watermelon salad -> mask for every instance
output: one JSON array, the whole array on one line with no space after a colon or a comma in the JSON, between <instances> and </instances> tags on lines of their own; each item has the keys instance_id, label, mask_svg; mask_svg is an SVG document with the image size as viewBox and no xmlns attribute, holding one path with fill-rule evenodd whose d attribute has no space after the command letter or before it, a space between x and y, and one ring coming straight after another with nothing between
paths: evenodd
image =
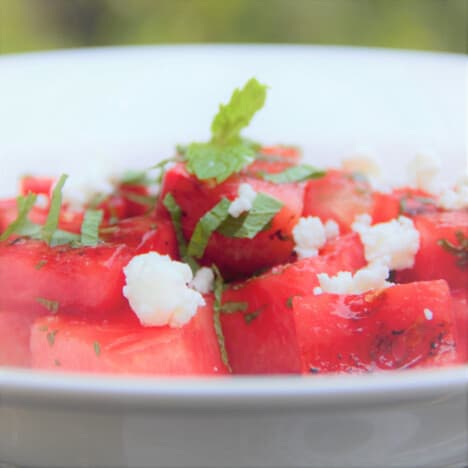
<instances>
[{"instance_id":1,"label":"watermelon salad","mask_svg":"<svg viewBox=\"0 0 468 468\"><path fill-rule=\"evenodd\" d=\"M240 135L266 100L267 87L252 78L220 108L211 125L211 140L178 146L175 155L150 168L99 178L91 167L87 176L22 177L17 197L0 200L0 365L47 370L136 375L206 375L364 373L401 369L461 365L468 362L468 187L465 180L448 187L441 183L436 158L418 156L409 164L410 182L400 187L378 186L375 163L365 158L347 159L341 167L330 168L318 158L314 166L301 162L301 150L290 145L267 146Z\"/></svg>"}]
</instances>

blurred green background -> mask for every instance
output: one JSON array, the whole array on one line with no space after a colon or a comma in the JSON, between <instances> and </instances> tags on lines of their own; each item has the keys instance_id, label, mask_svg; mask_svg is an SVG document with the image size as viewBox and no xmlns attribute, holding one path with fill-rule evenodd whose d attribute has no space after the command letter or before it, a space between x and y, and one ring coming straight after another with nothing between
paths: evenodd
<instances>
[{"instance_id":1,"label":"blurred green background","mask_svg":"<svg viewBox=\"0 0 468 468\"><path fill-rule=\"evenodd\" d=\"M133 44L232 42L331 44L415 49L467 53L468 0L0 0L0 53L7 53L76 47Z\"/></svg>"}]
</instances>

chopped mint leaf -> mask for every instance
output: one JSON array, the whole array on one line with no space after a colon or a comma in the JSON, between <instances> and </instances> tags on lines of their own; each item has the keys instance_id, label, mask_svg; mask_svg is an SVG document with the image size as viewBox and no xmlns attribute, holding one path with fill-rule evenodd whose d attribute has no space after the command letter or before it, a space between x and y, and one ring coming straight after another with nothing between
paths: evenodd
<instances>
[{"instance_id":1,"label":"chopped mint leaf","mask_svg":"<svg viewBox=\"0 0 468 468\"><path fill-rule=\"evenodd\" d=\"M228 212L230 204L229 199L223 198L218 204L199 219L191 238L188 247L188 254L196 258L201 258L203 255L212 233L216 231L221 224L225 221L228 216Z\"/></svg>"},{"instance_id":2,"label":"chopped mint leaf","mask_svg":"<svg viewBox=\"0 0 468 468\"><path fill-rule=\"evenodd\" d=\"M457 265L461 268L466 268L468 265L468 237L466 237L462 231L456 231L455 234L458 244L458 246L446 239L442 239L437 242L440 247L441 247L449 253L455 256L457 260Z\"/></svg>"},{"instance_id":3,"label":"chopped mint leaf","mask_svg":"<svg viewBox=\"0 0 468 468\"><path fill-rule=\"evenodd\" d=\"M251 78L242 89L235 89L228 104L225 105L221 104L218 113L211 124L212 142L221 145L228 145L238 141L241 130L248 126L255 113L263 107L266 99L267 86L260 84L255 78Z\"/></svg>"},{"instance_id":4,"label":"chopped mint leaf","mask_svg":"<svg viewBox=\"0 0 468 468\"><path fill-rule=\"evenodd\" d=\"M63 174L59 179L54 188L52 194L50 202L50 207L46 222L42 228L41 233L41 237L46 243L51 244L52 239L54 234L57 229L59 220L60 212L62 201L62 189L68 177L67 175Z\"/></svg>"},{"instance_id":5,"label":"chopped mint leaf","mask_svg":"<svg viewBox=\"0 0 468 468\"><path fill-rule=\"evenodd\" d=\"M253 202L252 209L236 218L229 215L217 230L226 237L245 238L253 239L258 233L267 228L274 217L281 209L283 205L280 201L267 195L259 192Z\"/></svg>"},{"instance_id":6,"label":"chopped mint leaf","mask_svg":"<svg viewBox=\"0 0 468 468\"><path fill-rule=\"evenodd\" d=\"M293 297L295 296L291 296L287 298L286 303L286 307L290 309L292 309L293 305Z\"/></svg>"},{"instance_id":7,"label":"chopped mint leaf","mask_svg":"<svg viewBox=\"0 0 468 468\"><path fill-rule=\"evenodd\" d=\"M246 302L238 302L230 301L232 302L227 302L221 305L220 307L220 311L224 313L245 312L248 308L248 303Z\"/></svg>"},{"instance_id":8,"label":"chopped mint leaf","mask_svg":"<svg viewBox=\"0 0 468 468\"><path fill-rule=\"evenodd\" d=\"M46 265L49 262L45 259L40 259L42 260L39 260L35 266L35 269L38 270L42 269L42 267Z\"/></svg>"},{"instance_id":9,"label":"chopped mint leaf","mask_svg":"<svg viewBox=\"0 0 468 468\"><path fill-rule=\"evenodd\" d=\"M60 305L58 301L48 299L40 297L37 297L36 300L39 304L43 306L52 313L55 314L58 312Z\"/></svg>"},{"instance_id":10,"label":"chopped mint leaf","mask_svg":"<svg viewBox=\"0 0 468 468\"><path fill-rule=\"evenodd\" d=\"M224 281L219 270L216 265L212 264L212 269L215 275L214 286L214 307L213 319L214 327L220 351L222 361L225 365L229 372L232 372L225 344L225 340L222 328L220 315L222 306L222 296L224 289Z\"/></svg>"},{"instance_id":11,"label":"chopped mint leaf","mask_svg":"<svg viewBox=\"0 0 468 468\"><path fill-rule=\"evenodd\" d=\"M237 143L229 146L221 146L211 143L193 143L188 146L185 156L187 161L187 167L188 171L196 175L199 180L204 180L215 179L217 183L221 183L233 174L239 172L247 165L254 161L255 151L251 146L242 142Z\"/></svg>"},{"instance_id":12,"label":"chopped mint leaf","mask_svg":"<svg viewBox=\"0 0 468 468\"><path fill-rule=\"evenodd\" d=\"M0 241L4 241L8 239L12 234L19 234L26 227L31 225L32 223L29 221L28 216L36 201L38 195L31 193L25 196L19 196L17 199L17 203L18 213L17 217L6 229L0 236Z\"/></svg>"},{"instance_id":13,"label":"chopped mint leaf","mask_svg":"<svg viewBox=\"0 0 468 468\"><path fill-rule=\"evenodd\" d=\"M93 346L93 350L94 348L95 355L99 357L101 353L101 347L99 342L98 341L94 341Z\"/></svg>"},{"instance_id":14,"label":"chopped mint leaf","mask_svg":"<svg viewBox=\"0 0 468 468\"><path fill-rule=\"evenodd\" d=\"M136 185L147 185L152 182L148 175L147 171L141 170L142 171L128 170L121 176L119 181L121 184Z\"/></svg>"},{"instance_id":15,"label":"chopped mint leaf","mask_svg":"<svg viewBox=\"0 0 468 468\"><path fill-rule=\"evenodd\" d=\"M80 246L80 236L77 234L57 229L54 233L51 240L50 245L52 247L68 244L72 244L72 246ZM33 238L37 238L38 237L30 236Z\"/></svg>"},{"instance_id":16,"label":"chopped mint leaf","mask_svg":"<svg viewBox=\"0 0 468 468\"><path fill-rule=\"evenodd\" d=\"M262 174L262 179L279 184L283 183L302 182L310 179L322 177L325 175L325 171L321 170L309 165L297 165L286 169L282 172L274 174Z\"/></svg>"},{"instance_id":17,"label":"chopped mint leaf","mask_svg":"<svg viewBox=\"0 0 468 468\"><path fill-rule=\"evenodd\" d=\"M58 332L58 330L53 330L55 331L48 332L46 336L50 346L53 346L55 342L55 337Z\"/></svg>"},{"instance_id":18,"label":"chopped mint leaf","mask_svg":"<svg viewBox=\"0 0 468 468\"><path fill-rule=\"evenodd\" d=\"M243 316L246 323L246 324L250 324L253 320L257 318L262 311L263 309L261 308L253 312L245 314Z\"/></svg>"},{"instance_id":19,"label":"chopped mint leaf","mask_svg":"<svg viewBox=\"0 0 468 468\"><path fill-rule=\"evenodd\" d=\"M81 227L81 244L85 246L96 246L99 241L99 227L102 221L103 217L103 210L95 210L87 209L84 214L84 218Z\"/></svg>"},{"instance_id":20,"label":"chopped mint leaf","mask_svg":"<svg viewBox=\"0 0 468 468\"><path fill-rule=\"evenodd\" d=\"M164 197L163 203L170 215L173 226L175 231L178 244L179 252L181 259L191 267L193 274L200 268L198 264L192 256L188 254L186 240L183 233L181 221L182 215L182 211L180 207L171 193L169 193Z\"/></svg>"},{"instance_id":21,"label":"chopped mint leaf","mask_svg":"<svg viewBox=\"0 0 468 468\"><path fill-rule=\"evenodd\" d=\"M131 192L124 191L123 195L124 197L133 202L142 205L147 208L147 212L148 211L152 210L155 206L157 201L157 197L149 195L143 195Z\"/></svg>"}]
</instances>

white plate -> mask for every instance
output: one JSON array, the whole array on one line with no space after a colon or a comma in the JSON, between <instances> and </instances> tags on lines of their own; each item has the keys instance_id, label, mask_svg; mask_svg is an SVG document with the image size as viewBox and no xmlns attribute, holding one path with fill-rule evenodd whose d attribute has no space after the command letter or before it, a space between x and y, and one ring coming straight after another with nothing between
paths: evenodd
<instances>
[{"instance_id":1,"label":"white plate","mask_svg":"<svg viewBox=\"0 0 468 468\"><path fill-rule=\"evenodd\" d=\"M82 171L88 161L98 157L111 158L113 168L144 167L171 153L175 143L205 138L218 103L228 97L232 89L254 75L271 86L267 107L255 120L248 135L266 142L290 142L304 146L307 157L318 164L331 164L364 145L380 157L389 175L401 174L407 158L429 146L443 154L446 175L459 175L466 167L466 57L453 55L301 46L186 46L103 49L5 57L0 59L0 196L14 193L16 175L30 171L41 174ZM210 380L132 379L36 373L11 369L0 370L0 461L26 466L62 467L67 466L199 467L354 466L462 466L466 463L468 366L458 368L367 376L338 376L303 378L239 378Z\"/></svg>"}]
</instances>

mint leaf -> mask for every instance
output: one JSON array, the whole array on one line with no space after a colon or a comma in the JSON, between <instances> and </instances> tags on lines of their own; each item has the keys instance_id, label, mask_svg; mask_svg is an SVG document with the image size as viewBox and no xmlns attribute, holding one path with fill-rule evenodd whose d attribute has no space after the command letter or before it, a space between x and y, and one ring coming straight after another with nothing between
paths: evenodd
<instances>
[{"instance_id":1,"label":"mint leaf","mask_svg":"<svg viewBox=\"0 0 468 468\"><path fill-rule=\"evenodd\" d=\"M60 212L62 201L62 189L68 177L67 175L63 174L59 179L53 190L51 199L50 204L49 212L47 217L46 222L42 228L41 233L41 239L50 244L55 231L57 230L59 220Z\"/></svg>"},{"instance_id":2,"label":"mint leaf","mask_svg":"<svg viewBox=\"0 0 468 468\"><path fill-rule=\"evenodd\" d=\"M220 311L224 313L245 312L248 308L248 303L246 302L237 302L231 301L225 303L220 306Z\"/></svg>"},{"instance_id":3,"label":"mint leaf","mask_svg":"<svg viewBox=\"0 0 468 468\"><path fill-rule=\"evenodd\" d=\"M190 173L195 174L199 180L215 179L217 183L221 183L233 174L240 171L254 160L255 154L255 150L248 144L241 141L231 146L221 146L211 143L193 143L188 146L185 156L187 163L187 168Z\"/></svg>"},{"instance_id":4,"label":"mint leaf","mask_svg":"<svg viewBox=\"0 0 468 468\"><path fill-rule=\"evenodd\" d=\"M456 260L456 264L462 269L466 268L468 265L468 237L466 237L462 231L456 231L455 234L458 244L458 246L446 239L441 239L437 241L438 245L449 253L455 256Z\"/></svg>"},{"instance_id":5,"label":"mint leaf","mask_svg":"<svg viewBox=\"0 0 468 468\"><path fill-rule=\"evenodd\" d=\"M309 165L298 165L289 168L280 173L272 174L262 174L262 179L279 184L284 183L300 182L315 178L323 177L325 175L325 171L321 170Z\"/></svg>"},{"instance_id":6,"label":"mint leaf","mask_svg":"<svg viewBox=\"0 0 468 468\"><path fill-rule=\"evenodd\" d=\"M281 209L283 205L280 201L267 195L262 193L258 193L253 203L252 209L236 218L229 215L219 227L217 231L227 237L242 238L252 239L260 232L268 227L269 224L274 217Z\"/></svg>"},{"instance_id":7,"label":"mint leaf","mask_svg":"<svg viewBox=\"0 0 468 468\"><path fill-rule=\"evenodd\" d=\"M99 357L101 353L101 346L99 342L98 341L94 341L93 346L94 351L96 356Z\"/></svg>"},{"instance_id":8,"label":"mint leaf","mask_svg":"<svg viewBox=\"0 0 468 468\"><path fill-rule=\"evenodd\" d=\"M60 305L58 301L56 301L40 297L37 297L36 300L39 304L43 306L52 313L54 314L58 312L59 308Z\"/></svg>"},{"instance_id":9,"label":"mint leaf","mask_svg":"<svg viewBox=\"0 0 468 468\"><path fill-rule=\"evenodd\" d=\"M21 234L21 232L24 228L29 227L32 223L29 221L28 216L36 201L38 195L30 193L25 196L21 196L17 197L17 201L18 213L17 217L6 229L0 236L0 241L4 241L8 239L12 234Z\"/></svg>"},{"instance_id":10,"label":"mint leaf","mask_svg":"<svg viewBox=\"0 0 468 468\"><path fill-rule=\"evenodd\" d=\"M242 89L235 89L228 104L225 105L221 104L218 113L211 124L212 142L219 145L224 145L231 144L238 141L241 130L248 126L255 113L263 107L266 99L267 86L260 84L255 78L251 78Z\"/></svg>"},{"instance_id":11,"label":"mint leaf","mask_svg":"<svg viewBox=\"0 0 468 468\"><path fill-rule=\"evenodd\" d=\"M196 258L201 258L203 255L212 233L217 230L220 225L225 221L228 216L228 212L230 204L229 199L223 198L218 204L199 219L191 238L188 247L188 254Z\"/></svg>"},{"instance_id":12,"label":"mint leaf","mask_svg":"<svg viewBox=\"0 0 468 468\"><path fill-rule=\"evenodd\" d=\"M81 244L85 246L96 246L99 241L99 227L102 221L103 217L103 210L93 210L89 209L85 211L83 222L81 226Z\"/></svg>"},{"instance_id":13,"label":"mint leaf","mask_svg":"<svg viewBox=\"0 0 468 468\"><path fill-rule=\"evenodd\" d=\"M179 250L179 254L182 260L190 266L194 274L199 268L198 263L188 253L186 240L183 233L181 221L182 215L182 211L180 207L171 193L167 193L163 201L163 204L169 212L171 219L176 235Z\"/></svg>"}]
</instances>

